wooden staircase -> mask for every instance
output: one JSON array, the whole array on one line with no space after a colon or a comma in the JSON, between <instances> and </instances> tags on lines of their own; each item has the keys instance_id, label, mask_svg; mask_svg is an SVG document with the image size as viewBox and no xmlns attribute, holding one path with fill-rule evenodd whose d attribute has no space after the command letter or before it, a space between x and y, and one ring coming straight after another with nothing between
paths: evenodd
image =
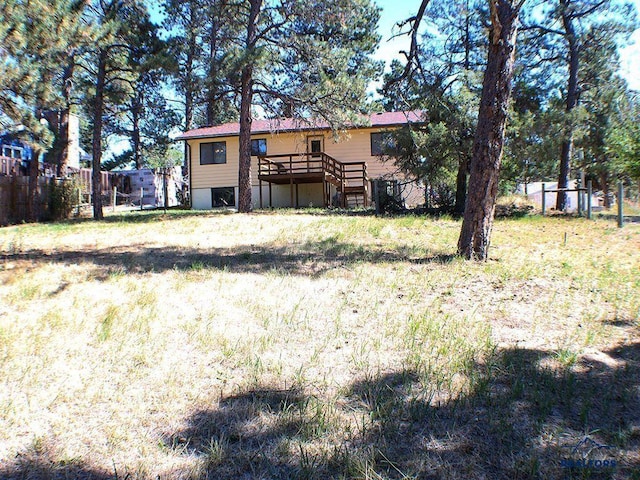
<instances>
[{"instance_id":1,"label":"wooden staircase","mask_svg":"<svg viewBox=\"0 0 640 480\"><path fill-rule=\"evenodd\" d=\"M323 153L323 163L324 177L326 182L335 186L338 193L338 205L344 208L350 208L360 206L366 207L368 199L368 180L365 162L343 162ZM325 198L325 205L331 205L331 198ZM325 189L327 196L329 193L329 189Z\"/></svg>"},{"instance_id":2,"label":"wooden staircase","mask_svg":"<svg viewBox=\"0 0 640 480\"><path fill-rule=\"evenodd\" d=\"M325 206L335 205L343 208L364 207L368 206L368 176L365 162L342 162L324 153L305 153L301 154L267 155L258 157L258 178L260 182L265 181L271 184L291 184L291 204L293 205L293 186L303 183L323 183L323 199ZM329 185L333 185L338 194L333 199ZM262 186L259 191L262 197Z\"/></svg>"}]
</instances>

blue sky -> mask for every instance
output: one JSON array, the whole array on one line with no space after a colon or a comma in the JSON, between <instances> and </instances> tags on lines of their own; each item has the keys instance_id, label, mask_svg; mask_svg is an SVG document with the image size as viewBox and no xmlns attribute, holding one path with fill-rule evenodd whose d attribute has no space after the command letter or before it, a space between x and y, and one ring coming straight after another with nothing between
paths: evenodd
<instances>
[{"instance_id":1,"label":"blue sky","mask_svg":"<svg viewBox=\"0 0 640 480\"><path fill-rule=\"evenodd\" d=\"M375 0L378 6L382 8L378 32L382 37L380 46L375 56L389 65L394 58L404 58L398 52L403 49L408 51L410 43L408 36L404 36L389 40L397 30L395 26L396 22L412 17L417 11L422 0ZM622 68L621 73L626 79L631 89L640 90L640 29L634 33L631 39L632 44L624 48L621 53ZM640 0L630 0L635 6L637 11L640 12Z\"/></svg>"}]
</instances>

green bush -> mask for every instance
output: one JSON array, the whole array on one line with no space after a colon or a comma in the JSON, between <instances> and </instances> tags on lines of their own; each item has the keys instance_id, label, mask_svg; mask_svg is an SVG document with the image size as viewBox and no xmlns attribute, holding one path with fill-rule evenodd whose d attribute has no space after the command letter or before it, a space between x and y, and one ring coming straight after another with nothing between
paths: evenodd
<instances>
[{"instance_id":1,"label":"green bush","mask_svg":"<svg viewBox=\"0 0 640 480\"><path fill-rule=\"evenodd\" d=\"M76 181L71 179L65 179L61 180L56 180L51 183L49 191L49 200L48 219L54 221L68 219L72 213L77 204L77 194L78 186Z\"/></svg>"}]
</instances>

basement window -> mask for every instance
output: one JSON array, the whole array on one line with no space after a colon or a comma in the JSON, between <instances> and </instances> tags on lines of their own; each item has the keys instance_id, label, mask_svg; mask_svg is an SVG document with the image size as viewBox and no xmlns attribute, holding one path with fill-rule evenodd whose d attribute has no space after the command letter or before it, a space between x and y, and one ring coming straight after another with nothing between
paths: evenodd
<instances>
[{"instance_id":1,"label":"basement window","mask_svg":"<svg viewBox=\"0 0 640 480\"><path fill-rule=\"evenodd\" d=\"M211 188L212 204L212 208L227 207L235 207L235 187L219 187L217 188Z\"/></svg>"}]
</instances>

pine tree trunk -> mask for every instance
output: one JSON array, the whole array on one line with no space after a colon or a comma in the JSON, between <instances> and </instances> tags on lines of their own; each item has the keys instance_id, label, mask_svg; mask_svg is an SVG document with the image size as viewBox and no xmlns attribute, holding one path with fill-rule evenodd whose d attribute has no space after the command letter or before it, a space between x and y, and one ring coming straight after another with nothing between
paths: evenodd
<instances>
[{"instance_id":1,"label":"pine tree trunk","mask_svg":"<svg viewBox=\"0 0 640 480\"><path fill-rule=\"evenodd\" d=\"M217 60L216 55L218 47L217 45L219 25L217 12L212 12L211 18L209 62L209 80L207 96L206 111L206 115L207 125L211 126L216 124L215 108L217 93L217 83L218 79L217 68Z\"/></svg>"},{"instance_id":2,"label":"pine tree trunk","mask_svg":"<svg viewBox=\"0 0 640 480\"><path fill-rule=\"evenodd\" d=\"M464 213L467 193L467 178L469 171L469 162L467 157L460 157L456 180L456 196L454 210L456 214L461 215ZM469 0L467 0L464 13L465 17L464 42L464 55L465 53L463 68L467 74L470 70L470 59L472 44L470 30L470 7ZM464 134L459 136L462 138Z\"/></svg>"},{"instance_id":3,"label":"pine tree trunk","mask_svg":"<svg viewBox=\"0 0 640 480\"><path fill-rule=\"evenodd\" d=\"M62 142L62 146L57 164L57 177L66 177L67 173L67 167L69 160L69 151L70 139L69 122L71 105L72 83L75 64L75 60L72 55L68 58L68 62L63 72L63 85L64 107L60 114L60 121L59 136Z\"/></svg>"},{"instance_id":4,"label":"pine tree trunk","mask_svg":"<svg viewBox=\"0 0 640 480\"><path fill-rule=\"evenodd\" d=\"M467 190L467 185L468 163L463 157L459 162L459 166L457 174L456 183L456 197L454 209L454 213L461 215L464 213L466 200Z\"/></svg>"},{"instance_id":5,"label":"pine tree trunk","mask_svg":"<svg viewBox=\"0 0 640 480\"><path fill-rule=\"evenodd\" d=\"M59 133L61 140L61 148L57 165L57 177L66 177L69 157L69 145L70 141L69 134L69 127L70 109L66 107L60 111L60 126Z\"/></svg>"},{"instance_id":6,"label":"pine tree trunk","mask_svg":"<svg viewBox=\"0 0 640 480\"><path fill-rule=\"evenodd\" d=\"M250 108L252 99L252 84L251 79L252 71L251 67L246 66L242 71L241 84L241 100L240 123L239 150L239 176L238 199L238 211L245 213L251 211L252 196L251 187L251 161L250 150L251 128L252 121Z\"/></svg>"},{"instance_id":7,"label":"pine tree trunk","mask_svg":"<svg viewBox=\"0 0 640 480\"><path fill-rule=\"evenodd\" d=\"M469 188L463 222L458 243L458 253L468 259L487 260L498 187L498 178L503 148L508 106L511 92L517 32L517 25L520 7L515 0L491 0L491 26L488 59L484 77L482 94L470 168Z\"/></svg>"},{"instance_id":8,"label":"pine tree trunk","mask_svg":"<svg viewBox=\"0 0 640 480\"><path fill-rule=\"evenodd\" d=\"M39 163L40 149L34 149L31 160L29 163L29 175L28 188L27 209L28 207L27 216L27 221L32 222L37 222L39 219L39 184L38 180L39 174Z\"/></svg>"},{"instance_id":9,"label":"pine tree trunk","mask_svg":"<svg viewBox=\"0 0 640 480\"><path fill-rule=\"evenodd\" d=\"M186 51L186 62L185 66L186 76L184 88L185 102L185 131L189 131L193 126L195 86L196 85L194 65L197 57L198 51L197 36L196 29L191 29L188 33L188 47ZM189 152L190 153L188 142L184 142L184 161L182 171L183 175L186 179L190 178ZM189 3L190 13L190 25L197 25L198 13L191 2ZM183 194L186 193L183 186ZM183 197L183 203L185 203L185 197Z\"/></svg>"},{"instance_id":10,"label":"pine tree trunk","mask_svg":"<svg viewBox=\"0 0 640 480\"><path fill-rule=\"evenodd\" d=\"M560 164L560 169L558 181L558 189L567 188L569 183L571 158L573 151L573 142L574 132L573 121L571 118L571 113L578 103L579 94L578 81L579 59L579 48L577 42L576 34L572 19L569 10L568 0L561 0L560 4L563 11L562 16L563 24L569 46L569 77L567 87L566 111L567 117L565 121L565 137L562 142ZM567 203L567 197L566 192L558 192L557 196L556 207L557 211L563 211Z\"/></svg>"},{"instance_id":11,"label":"pine tree trunk","mask_svg":"<svg viewBox=\"0 0 640 480\"><path fill-rule=\"evenodd\" d=\"M106 73L107 52L100 49L98 60L98 67L96 81L96 86L93 115L92 160L92 180L93 202L93 214L95 220L100 220L104 218L102 206L102 198L101 163L102 147L101 145L102 135L104 100L104 92Z\"/></svg>"},{"instance_id":12,"label":"pine tree trunk","mask_svg":"<svg viewBox=\"0 0 640 480\"><path fill-rule=\"evenodd\" d=\"M250 60L242 69L241 80L241 101L240 116L239 161L238 211L244 213L250 212L252 207L251 176L251 151L250 147L251 137L251 126L252 122L251 111L251 107L253 95L253 66ZM257 18L261 8L262 0L250 0L251 8L247 26L246 53L250 56L255 46L256 41L257 23Z\"/></svg>"}]
</instances>

